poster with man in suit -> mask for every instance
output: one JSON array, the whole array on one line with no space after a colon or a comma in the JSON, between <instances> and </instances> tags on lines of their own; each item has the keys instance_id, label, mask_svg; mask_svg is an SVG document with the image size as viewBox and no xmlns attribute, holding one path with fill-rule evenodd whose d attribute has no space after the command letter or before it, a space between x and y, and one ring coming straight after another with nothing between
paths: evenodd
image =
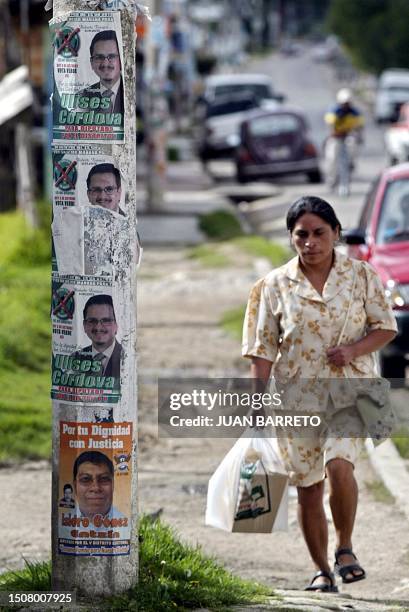
<instances>
[{"instance_id":1,"label":"poster with man in suit","mask_svg":"<svg viewBox=\"0 0 409 612\"><path fill-rule=\"evenodd\" d=\"M53 35L54 57L53 124L53 142L79 140L84 143L97 142L124 142L124 89L122 77L123 56L120 13L107 11L97 12L80 11L71 13L63 18L59 17L51 21Z\"/></svg>"},{"instance_id":2,"label":"poster with man in suit","mask_svg":"<svg viewBox=\"0 0 409 612\"><path fill-rule=\"evenodd\" d=\"M122 313L120 306L114 303L111 278L84 276L61 276L53 274L52 315L52 345L53 349L52 370L52 398L71 402L118 403L121 393L121 362L124 352L120 338L117 312Z\"/></svg>"},{"instance_id":3,"label":"poster with man in suit","mask_svg":"<svg viewBox=\"0 0 409 612\"><path fill-rule=\"evenodd\" d=\"M59 496L63 502L58 505L58 553L68 555L95 556L107 556L128 555L130 550L131 524L132 422L82 422L61 420L59 424L60 428L59 461ZM72 504L68 506L65 502L67 487L72 495Z\"/></svg>"}]
</instances>

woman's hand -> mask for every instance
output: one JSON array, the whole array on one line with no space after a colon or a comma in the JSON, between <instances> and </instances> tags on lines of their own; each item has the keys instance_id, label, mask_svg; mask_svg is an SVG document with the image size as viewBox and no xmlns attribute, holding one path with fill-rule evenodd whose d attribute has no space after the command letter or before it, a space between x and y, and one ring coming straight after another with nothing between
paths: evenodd
<instances>
[{"instance_id":1,"label":"woman's hand","mask_svg":"<svg viewBox=\"0 0 409 612\"><path fill-rule=\"evenodd\" d=\"M354 345L338 345L340 346L333 347L327 350L327 357L330 364L340 367L348 365L355 357L355 352Z\"/></svg>"},{"instance_id":2,"label":"woman's hand","mask_svg":"<svg viewBox=\"0 0 409 612\"><path fill-rule=\"evenodd\" d=\"M327 356L329 363L339 367L347 365L354 359L378 350L390 342L396 336L396 332L392 330L375 329L370 332L360 340L352 344L333 347L327 350Z\"/></svg>"}]
</instances>

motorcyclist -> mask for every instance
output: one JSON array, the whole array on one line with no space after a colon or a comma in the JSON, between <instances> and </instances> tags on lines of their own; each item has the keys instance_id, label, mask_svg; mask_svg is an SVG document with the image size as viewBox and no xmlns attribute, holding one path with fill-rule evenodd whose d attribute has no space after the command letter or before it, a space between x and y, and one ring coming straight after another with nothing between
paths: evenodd
<instances>
[{"instance_id":1,"label":"motorcyclist","mask_svg":"<svg viewBox=\"0 0 409 612\"><path fill-rule=\"evenodd\" d=\"M346 88L338 90L337 97L337 104L325 114L324 119L330 129L330 133L325 144L325 156L327 164L327 179L330 187L333 189L338 185L340 195L348 195L349 191L349 172L353 169L358 145L362 143L362 131L364 123L364 119L362 113L353 105L351 91ZM347 176L346 181L347 184L341 184L340 169L340 163L341 151L347 156L346 169Z\"/></svg>"}]
</instances>

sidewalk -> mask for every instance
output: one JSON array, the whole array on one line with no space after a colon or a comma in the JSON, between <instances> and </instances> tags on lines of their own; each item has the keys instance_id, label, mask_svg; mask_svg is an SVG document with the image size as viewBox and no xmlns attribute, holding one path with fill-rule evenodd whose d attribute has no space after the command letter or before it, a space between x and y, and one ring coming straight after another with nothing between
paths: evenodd
<instances>
[{"instance_id":1,"label":"sidewalk","mask_svg":"<svg viewBox=\"0 0 409 612\"><path fill-rule=\"evenodd\" d=\"M199 161L192 159L188 161L168 163L166 190L162 209L153 211L149 209L146 199L146 193L144 189L137 192L138 202L138 229L143 246L154 244L159 245L193 245L203 243L206 238L198 227L199 216L220 209L231 209L231 205L226 197L218 194L216 187L211 179L204 171ZM146 170L144 164L140 164L138 168L138 183L142 184Z\"/></svg>"},{"instance_id":2,"label":"sidewalk","mask_svg":"<svg viewBox=\"0 0 409 612\"><path fill-rule=\"evenodd\" d=\"M232 174L232 162L228 161L210 165L210 172L205 171L200 161L195 158L190 150L190 157L180 162L168 162L166 187L162 209L158 210L151 210L148 205L146 192L143 187L137 192L139 233L143 245L192 245L204 242L206 238L198 228L199 216L222 209L234 212L238 203L244 200L250 202L263 197L273 198L281 192L274 185L263 183L251 185L239 185L234 182ZM137 167L137 184L143 186L146 174L146 164L139 160ZM183 148L189 152L188 143ZM179 137L178 142L184 139Z\"/></svg>"}]
</instances>

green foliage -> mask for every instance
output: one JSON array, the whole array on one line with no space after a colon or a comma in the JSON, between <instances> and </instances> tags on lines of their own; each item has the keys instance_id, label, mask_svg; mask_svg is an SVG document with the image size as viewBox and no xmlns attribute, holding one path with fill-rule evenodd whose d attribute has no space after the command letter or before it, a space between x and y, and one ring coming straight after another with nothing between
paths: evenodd
<instances>
[{"instance_id":1,"label":"green foliage","mask_svg":"<svg viewBox=\"0 0 409 612\"><path fill-rule=\"evenodd\" d=\"M328 26L334 32L339 35L359 65L364 68L379 72L390 67L409 67L409 62L407 50L409 43L409 32L407 25L409 18L409 3L405 0L346 0L333 0L330 6L328 18Z\"/></svg>"},{"instance_id":2,"label":"green foliage","mask_svg":"<svg viewBox=\"0 0 409 612\"><path fill-rule=\"evenodd\" d=\"M215 244L203 244L192 248L188 255L190 259L198 260L204 267L216 268L221 267L226 267L232 265L232 260L225 254L220 252L220 248Z\"/></svg>"},{"instance_id":3,"label":"green foliage","mask_svg":"<svg viewBox=\"0 0 409 612\"><path fill-rule=\"evenodd\" d=\"M292 255L290 250L286 247L276 242L272 242L261 236L250 235L248 236L242 236L223 241L200 245L192 248L189 253L189 258L197 260L205 267L225 267L238 265L238 262L243 264L243 256L248 259L245 264L250 264L253 257L264 258L268 260L273 267L280 266L290 259Z\"/></svg>"},{"instance_id":4,"label":"green foliage","mask_svg":"<svg viewBox=\"0 0 409 612\"><path fill-rule=\"evenodd\" d=\"M0 387L2 391L0 398L0 462L9 462L13 459L49 459L51 452L51 405L49 393L50 389L50 374L47 368L44 372L36 373L26 369L18 369L12 371L0 369Z\"/></svg>"},{"instance_id":5,"label":"green foliage","mask_svg":"<svg viewBox=\"0 0 409 612\"><path fill-rule=\"evenodd\" d=\"M244 236L234 240L235 245L252 256L266 258L274 267L282 265L288 261L292 256L291 251L286 247L278 243L270 241L260 236L255 236Z\"/></svg>"},{"instance_id":6,"label":"green foliage","mask_svg":"<svg viewBox=\"0 0 409 612\"><path fill-rule=\"evenodd\" d=\"M224 312L220 321L221 327L230 335L238 340L241 340L242 334L243 324L246 306L239 306L241 307L234 308Z\"/></svg>"},{"instance_id":7,"label":"green foliage","mask_svg":"<svg viewBox=\"0 0 409 612\"><path fill-rule=\"evenodd\" d=\"M375 500L375 501L391 505L395 504L395 499L381 481L375 481L371 482L365 482L366 487L372 494Z\"/></svg>"},{"instance_id":8,"label":"green foliage","mask_svg":"<svg viewBox=\"0 0 409 612\"><path fill-rule=\"evenodd\" d=\"M9 261L20 244L21 238L26 229L26 223L23 216L15 213L4 213L0 215L0 242L1 246L0 253L0 267Z\"/></svg>"},{"instance_id":9,"label":"green foliage","mask_svg":"<svg viewBox=\"0 0 409 612\"><path fill-rule=\"evenodd\" d=\"M396 432L392 437L392 439L400 455L405 459L409 459L409 431L406 429L402 429Z\"/></svg>"},{"instance_id":10,"label":"green foliage","mask_svg":"<svg viewBox=\"0 0 409 612\"><path fill-rule=\"evenodd\" d=\"M50 326L49 319L50 297L50 273L47 267L29 268L14 266L0 269L0 368L6 370L13 370L20 367L39 372L44 370L48 365L50 358Z\"/></svg>"},{"instance_id":11,"label":"green foliage","mask_svg":"<svg viewBox=\"0 0 409 612\"><path fill-rule=\"evenodd\" d=\"M0 216L0 238L2 245L0 260L0 387L2 391L0 398L0 461L9 461L15 458L34 459L50 457L51 443L51 415L49 394L50 384L50 348L51 334L49 317L50 301L50 279L49 207L44 203L38 207L40 226L37 230L28 228L22 216L16 213Z\"/></svg>"},{"instance_id":12,"label":"green foliage","mask_svg":"<svg viewBox=\"0 0 409 612\"><path fill-rule=\"evenodd\" d=\"M216 240L226 240L243 235L243 232L240 224L236 217L231 213L225 210L218 210L211 213L201 215L199 223L199 228L210 238Z\"/></svg>"},{"instance_id":13,"label":"green foliage","mask_svg":"<svg viewBox=\"0 0 409 612\"><path fill-rule=\"evenodd\" d=\"M14 571L10 571L4 574L0 575L0 590L13 592L16 591L44 591L51 590L51 566L49 562L33 563L27 560L24 560L26 566L22 570Z\"/></svg>"},{"instance_id":14,"label":"green foliage","mask_svg":"<svg viewBox=\"0 0 409 612\"><path fill-rule=\"evenodd\" d=\"M98 609L113 611L164 612L194 608L208 608L220 611L227 606L250 603L261 602L272 593L267 587L238 578L228 572L213 559L204 555L200 547L195 547L182 543L172 529L160 521L153 523L146 517L141 517L139 534L142 538L140 550L139 584L126 594L98 602ZM26 562L26 568L20 571L9 572L0 576L0 590L17 591L50 591L50 563L30 564Z\"/></svg>"}]
</instances>

